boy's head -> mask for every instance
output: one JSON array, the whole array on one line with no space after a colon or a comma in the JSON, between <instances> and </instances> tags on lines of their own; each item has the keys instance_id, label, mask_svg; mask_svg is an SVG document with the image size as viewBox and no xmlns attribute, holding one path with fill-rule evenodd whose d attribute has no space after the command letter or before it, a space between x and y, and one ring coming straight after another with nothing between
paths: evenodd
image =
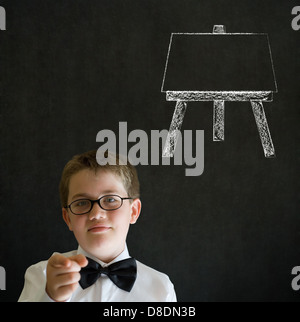
<instances>
[{"instance_id":1,"label":"boy's head","mask_svg":"<svg viewBox=\"0 0 300 322\"><path fill-rule=\"evenodd\" d=\"M84 169L88 169L96 172L100 170L108 171L113 173L120 178L127 192L131 197L135 199L140 197L140 190L138 177L136 169L128 162L126 165L119 165L120 161L120 156L110 153L105 155L107 159L111 158L116 160L116 165L110 165L109 162L105 165L98 165L96 158L96 150L92 150L75 156L66 164L63 170L59 187L61 204L63 208L68 205L69 188L69 182L71 177L75 174Z\"/></svg>"},{"instance_id":2,"label":"boy's head","mask_svg":"<svg viewBox=\"0 0 300 322\"><path fill-rule=\"evenodd\" d=\"M90 151L88 152L74 156L66 165L63 171L59 188L62 207L63 218L71 231L73 231L76 238L81 247L87 252L105 262L109 262L120 254L124 248L129 225L135 223L140 213L141 207L141 203L139 199L139 183L137 173L135 169L131 164L119 165L119 156L115 155L111 156L117 159L117 165L98 165L96 158L96 151Z\"/></svg>"}]
</instances>

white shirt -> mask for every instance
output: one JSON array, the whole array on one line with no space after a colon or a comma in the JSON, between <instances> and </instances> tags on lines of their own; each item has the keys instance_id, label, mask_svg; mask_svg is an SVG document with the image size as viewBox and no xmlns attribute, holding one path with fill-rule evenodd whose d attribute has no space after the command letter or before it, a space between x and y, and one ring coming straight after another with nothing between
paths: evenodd
<instances>
[{"instance_id":1,"label":"white shirt","mask_svg":"<svg viewBox=\"0 0 300 322\"><path fill-rule=\"evenodd\" d=\"M106 275L102 274L100 278L90 287L82 289L80 284L68 301L73 302L161 302L176 302L176 294L173 285L168 276L153 269L137 261L137 277L134 285L131 291L127 292L117 287ZM29 267L25 274L25 281L23 290L18 301L21 302L54 302L47 294L45 290L46 282L46 273L47 261L42 261ZM67 257L78 254L82 254L92 259L101 264L101 266L105 267L115 262L126 259L130 257L126 246L123 252L111 262L107 264L102 262L93 256L87 253L79 246L77 250L62 254Z\"/></svg>"}]
</instances>

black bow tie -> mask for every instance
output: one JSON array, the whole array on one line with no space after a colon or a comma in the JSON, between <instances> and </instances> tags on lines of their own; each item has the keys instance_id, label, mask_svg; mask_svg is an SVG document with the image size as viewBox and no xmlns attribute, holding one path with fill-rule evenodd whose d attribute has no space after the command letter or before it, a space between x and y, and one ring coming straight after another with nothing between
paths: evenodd
<instances>
[{"instance_id":1,"label":"black bow tie","mask_svg":"<svg viewBox=\"0 0 300 322\"><path fill-rule=\"evenodd\" d=\"M102 267L99 263L87 257L88 261L88 265L86 267L82 268L80 272L81 276L79 283L83 289L88 287L95 283L98 278L103 274L107 275L113 283L123 290L130 292L135 282L137 273L136 262L135 258L130 258L116 262L106 267Z\"/></svg>"}]
</instances>

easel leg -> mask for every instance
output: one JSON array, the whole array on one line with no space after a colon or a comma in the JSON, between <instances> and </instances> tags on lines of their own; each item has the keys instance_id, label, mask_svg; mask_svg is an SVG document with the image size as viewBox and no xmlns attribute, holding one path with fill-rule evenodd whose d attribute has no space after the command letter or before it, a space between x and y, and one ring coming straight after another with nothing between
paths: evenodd
<instances>
[{"instance_id":1,"label":"easel leg","mask_svg":"<svg viewBox=\"0 0 300 322\"><path fill-rule=\"evenodd\" d=\"M182 101L177 101L170 127L164 147L162 156L165 157L173 157L178 137L178 132L180 131L184 117L186 111L187 105L187 103Z\"/></svg>"},{"instance_id":2,"label":"easel leg","mask_svg":"<svg viewBox=\"0 0 300 322\"><path fill-rule=\"evenodd\" d=\"M224 119L225 115L224 102L223 100L216 100L214 101L213 112L213 141L223 141L224 139Z\"/></svg>"},{"instance_id":3,"label":"easel leg","mask_svg":"<svg viewBox=\"0 0 300 322\"><path fill-rule=\"evenodd\" d=\"M262 144L265 156L265 157L270 158L275 157L275 152L272 140L267 121L264 110L262 101L251 101L251 103L258 130Z\"/></svg>"}]
</instances>

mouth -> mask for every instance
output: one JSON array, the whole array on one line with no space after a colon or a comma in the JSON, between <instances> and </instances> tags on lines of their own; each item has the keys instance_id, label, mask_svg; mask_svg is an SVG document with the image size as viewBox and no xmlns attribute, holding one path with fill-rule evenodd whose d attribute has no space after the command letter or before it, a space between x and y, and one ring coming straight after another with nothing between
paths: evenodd
<instances>
[{"instance_id":1,"label":"mouth","mask_svg":"<svg viewBox=\"0 0 300 322\"><path fill-rule=\"evenodd\" d=\"M97 225L90 227L88 230L88 232L95 233L100 233L109 231L111 228L111 227L103 225Z\"/></svg>"}]
</instances>

